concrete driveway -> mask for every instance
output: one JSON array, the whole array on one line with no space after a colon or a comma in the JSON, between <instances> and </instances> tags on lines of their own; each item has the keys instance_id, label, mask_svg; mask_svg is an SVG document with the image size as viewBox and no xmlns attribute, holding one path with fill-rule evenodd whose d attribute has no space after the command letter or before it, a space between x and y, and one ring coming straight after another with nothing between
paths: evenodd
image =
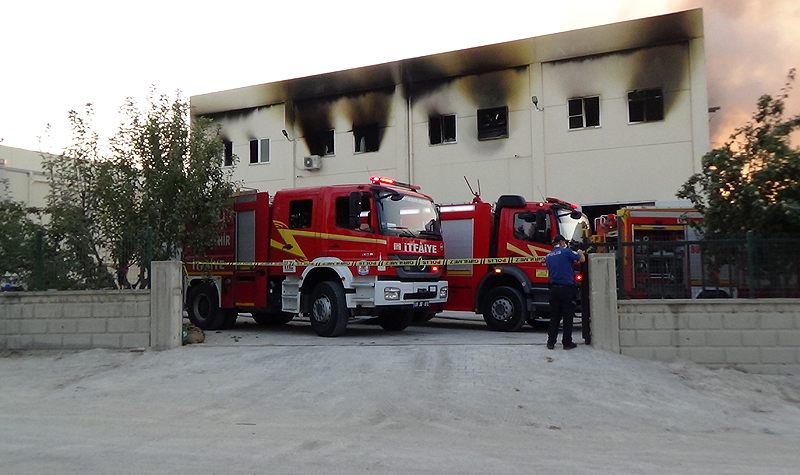
<instances>
[{"instance_id":1,"label":"concrete driveway","mask_svg":"<svg viewBox=\"0 0 800 475\"><path fill-rule=\"evenodd\" d=\"M206 343L160 352L128 352L97 350L69 353L5 353L0 359L0 474L77 474L432 473L795 473L800 463L800 385L795 379L758 377L729 370L711 371L689 363L660 364L603 352L582 345L572 351L545 349L543 332L531 330L509 334L488 331L481 322L438 319L393 335L374 325L354 325L343 338L317 338L307 323L298 322L279 329L260 328L243 319L233 330L208 334Z\"/></svg>"},{"instance_id":2,"label":"concrete driveway","mask_svg":"<svg viewBox=\"0 0 800 475\"><path fill-rule=\"evenodd\" d=\"M387 332L378 325L376 320L366 320L349 324L344 336L333 338L319 338L313 330L307 318L300 317L285 325L270 327L259 326L249 317L244 314L240 316L234 329L230 330L206 332L206 346L318 346L429 345L545 345L547 336L545 328L532 328L526 324L520 332L495 332L489 330L481 316L465 312L444 312L430 321L422 324L415 324L400 332ZM576 341L581 343L581 329L578 324L573 334Z\"/></svg>"}]
</instances>

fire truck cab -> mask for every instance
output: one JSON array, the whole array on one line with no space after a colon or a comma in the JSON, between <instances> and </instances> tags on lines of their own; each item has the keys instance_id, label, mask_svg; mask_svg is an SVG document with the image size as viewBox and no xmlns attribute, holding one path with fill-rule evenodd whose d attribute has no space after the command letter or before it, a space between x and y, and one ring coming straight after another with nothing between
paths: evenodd
<instances>
[{"instance_id":1,"label":"fire truck cab","mask_svg":"<svg viewBox=\"0 0 800 475\"><path fill-rule=\"evenodd\" d=\"M442 266L422 265L421 259L442 259L444 254L438 211L430 197L419 192L419 188L382 177L372 177L370 184L335 185L277 191L271 198L267 192L242 193L235 197L231 216L216 246L202 256L189 253L184 259L187 264L186 306L190 320L203 329L231 327L240 312L250 313L256 321L266 324L284 324L299 314L307 315L314 330L321 336L337 336L344 333L348 321L356 317L377 317L386 330L402 330L410 323L415 309L446 302L449 286L442 278ZM419 260L420 265L395 265L397 261Z\"/></svg>"},{"instance_id":2,"label":"fire truck cab","mask_svg":"<svg viewBox=\"0 0 800 475\"><path fill-rule=\"evenodd\" d=\"M517 195L501 195L494 206L482 201L478 195L472 203L440 206L446 258L451 259L498 258L529 258L524 262L501 264L448 264L447 274L450 296L444 308L457 311L472 311L481 315L492 330L516 331L527 321L533 325L536 320L549 318L549 299L548 272L543 258L553 249L552 242L556 235L562 234L574 245L585 245L588 229L588 218L578 210L576 206L555 198L549 198L540 202L527 202L524 197ZM576 271L576 286L582 275Z\"/></svg>"}]
</instances>

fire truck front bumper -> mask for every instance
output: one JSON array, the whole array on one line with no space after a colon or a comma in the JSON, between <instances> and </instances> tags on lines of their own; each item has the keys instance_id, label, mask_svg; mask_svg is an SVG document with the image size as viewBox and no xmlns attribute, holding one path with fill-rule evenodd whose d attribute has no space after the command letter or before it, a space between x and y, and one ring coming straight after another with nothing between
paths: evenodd
<instances>
[{"instance_id":1,"label":"fire truck front bumper","mask_svg":"<svg viewBox=\"0 0 800 475\"><path fill-rule=\"evenodd\" d=\"M374 292L371 296L375 307L386 306L402 306L425 307L433 304L446 303L449 290L447 281L441 280L434 282L410 282L388 281L375 281L374 286ZM370 306L359 297L357 291L356 295L352 295L354 304Z\"/></svg>"}]
</instances>

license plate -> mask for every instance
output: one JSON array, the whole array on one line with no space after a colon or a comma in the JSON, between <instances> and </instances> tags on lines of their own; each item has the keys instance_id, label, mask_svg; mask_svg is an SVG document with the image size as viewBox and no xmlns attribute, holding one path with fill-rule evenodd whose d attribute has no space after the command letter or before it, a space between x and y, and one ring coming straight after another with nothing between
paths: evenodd
<instances>
[{"instance_id":1,"label":"license plate","mask_svg":"<svg viewBox=\"0 0 800 475\"><path fill-rule=\"evenodd\" d=\"M415 302L413 303L413 307L417 308L420 307L427 307L429 306L429 302L425 301L421 301L419 302Z\"/></svg>"}]
</instances>

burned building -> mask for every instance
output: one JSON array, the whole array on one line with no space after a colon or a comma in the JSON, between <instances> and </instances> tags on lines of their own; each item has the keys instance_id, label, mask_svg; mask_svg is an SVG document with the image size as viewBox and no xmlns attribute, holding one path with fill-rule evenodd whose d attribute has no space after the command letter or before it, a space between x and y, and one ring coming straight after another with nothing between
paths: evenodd
<instances>
[{"instance_id":1,"label":"burned building","mask_svg":"<svg viewBox=\"0 0 800 475\"><path fill-rule=\"evenodd\" d=\"M700 170L700 159L709 146L702 10L699 9L306 77L193 96L191 100L193 114L211 116L221 124L226 141L225 165L234 166L234 177L250 187L266 190L344 182L364 182L371 175L385 175L418 184L441 204L471 199L463 177L480 182L484 199L491 200L504 193L520 194L532 199L554 195L590 209L619 204L674 200L677 189L690 175Z\"/></svg>"}]
</instances>

